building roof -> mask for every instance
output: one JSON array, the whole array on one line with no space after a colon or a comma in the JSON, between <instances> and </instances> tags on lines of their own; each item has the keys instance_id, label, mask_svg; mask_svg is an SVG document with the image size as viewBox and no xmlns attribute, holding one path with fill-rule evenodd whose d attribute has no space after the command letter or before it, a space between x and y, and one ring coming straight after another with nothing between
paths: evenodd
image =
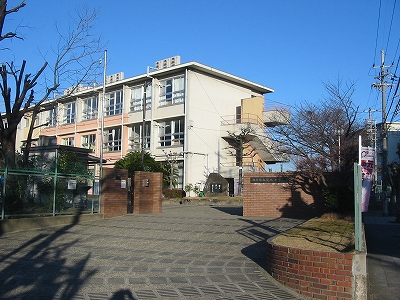
<instances>
[{"instance_id":1,"label":"building roof","mask_svg":"<svg viewBox=\"0 0 400 300\"><path fill-rule=\"evenodd\" d=\"M193 62L188 62L164 69L154 71L148 74L154 75L171 73L175 72L180 69L186 69L184 68L190 69L197 70L202 72L213 76L219 78L248 87L262 94L274 92L274 90L270 88L231 74L203 64L197 62L191 61ZM143 77L147 77L146 73Z\"/></svg>"},{"instance_id":2,"label":"building roof","mask_svg":"<svg viewBox=\"0 0 400 300\"><path fill-rule=\"evenodd\" d=\"M258 93L263 94L274 92L273 89L257 83L251 81L237 76L197 62L189 62L175 65L170 67L152 71L147 73L119 80L112 83L106 84L107 89L109 88L121 86L128 83L133 82L143 83L147 79L153 77L157 77L173 75L180 71L182 71L186 69L198 71L209 75L213 77L222 79L232 83L237 84L250 89ZM97 93L101 91L103 87L101 85L88 89L84 89L73 94L74 96L82 94L93 93L93 92ZM62 101L70 98L69 94L68 96L63 96L57 99ZM54 99L50 99L46 103L51 103Z\"/></svg>"},{"instance_id":3,"label":"building roof","mask_svg":"<svg viewBox=\"0 0 400 300\"><path fill-rule=\"evenodd\" d=\"M57 149L57 151L61 151L70 152L76 154L78 158L79 159L84 162L89 164L93 164L100 163L100 158L97 157L91 154L92 150L84 148L62 145L47 145L45 146L36 146L31 148L30 150L30 154L33 155L44 155L50 153L55 153ZM103 164L107 161L103 159Z\"/></svg>"}]
</instances>

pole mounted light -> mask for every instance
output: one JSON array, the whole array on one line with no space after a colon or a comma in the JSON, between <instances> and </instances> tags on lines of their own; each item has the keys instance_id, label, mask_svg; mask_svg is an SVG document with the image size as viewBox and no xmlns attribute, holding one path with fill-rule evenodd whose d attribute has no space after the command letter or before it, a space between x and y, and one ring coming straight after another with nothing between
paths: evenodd
<instances>
[{"instance_id":1,"label":"pole mounted light","mask_svg":"<svg viewBox=\"0 0 400 300\"><path fill-rule=\"evenodd\" d=\"M144 152L145 146L145 135L146 129L145 131L146 113L146 107L147 87L151 85L152 84L146 81L145 81L143 85L143 90L144 88L143 95L143 101L142 105L143 115L142 130L141 147L141 151L142 167L142 171L145 171L145 165L144 158L145 150Z\"/></svg>"}]
</instances>

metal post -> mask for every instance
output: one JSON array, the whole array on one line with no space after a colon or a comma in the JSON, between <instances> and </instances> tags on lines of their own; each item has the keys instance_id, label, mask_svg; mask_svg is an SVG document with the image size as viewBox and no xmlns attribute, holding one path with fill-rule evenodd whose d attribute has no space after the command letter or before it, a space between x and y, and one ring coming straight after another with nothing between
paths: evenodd
<instances>
[{"instance_id":1,"label":"metal post","mask_svg":"<svg viewBox=\"0 0 400 300\"><path fill-rule=\"evenodd\" d=\"M354 163L354 190L355 224L355 250L360 251L362 251L362 217L361 213L362 197L362 174L361 167L358 163Z\"/></svg>"},{"instance_id":2,"label":"metal post","mask_svg":"<svg viewBox=\"0 0 400 300\"><path fill-rule=\"evenodd\" d=\"M388 152L387 145L387 131L386 100L386 92L385 75L384 56L384 52L382 49L381 54L381 63L382 61L381 70L381 77L382 99L382 183L383 205L383 215L387 216L388 214L387 186L387 178L388 174L387 169L387 150Z\"/></svg>"},{"instance_id":3,"label":"metal post","mask_svg":"<svg viewBox=\"0 0 400 300\"><path fill-rule=\"evenodd\" d=\"M146 96L147 82L145 82L143 86L144 90L143 95L143 103L142 107L143 113L142 132L141 145L141 151L142 167L142 171L145 171L144 156L144 152L145 142L144 144L145 136L145 126L146 108Z\"/></svg>"},{"instance_id":4,"label":"metal post","mask_svg":"<svg viewBox=\"0 0 400 300\"><path fill-rule=\"evenodd\" d=\"M5 205L6 189L6 185L8 174L8 157L6 154L5 161L5 168L3 185L2 190L2 220L4 220L5 216Z\"/></svg>"},{"instance_id":5,"label":"metal post","mask_svg":"<svg viewBox=\"0 0 400 300\"><path fill-rule=\"evenodd\" d=\"M57 188L58 169L58 149L55 149L55 171L53 185L53 216L55 216L56 212L56 206Z\"/></svg>"},{"instance_id":6,"label":"metal post","mask_svg":"<svg viewBox=\"0 0 400 300\"><path fill-rule=\"evenodd\" d=\"M94 212L94 187L96 179L96 164L94 164L93 177L92 195L91 211L91 214L95 213Z\"/></svg>"},{"instance_id":7,"label":"metal post","mask_svg":"<svg viewBox=\"0 0 400 300\"><path fill-rule=\"evenodd\" d=\"M100 112L102 113L100 114L101 120L101 127L100 148L100 164L99 177L99 181L98 210L100 214L101 208L102 183L103 179L103 162L104 140L104 106L105 96L106 78L107 56L107 50L105 50L104 53L103 77L103 81L102 96L100 108L101 108Z\"/></svg>"}]
</instances>

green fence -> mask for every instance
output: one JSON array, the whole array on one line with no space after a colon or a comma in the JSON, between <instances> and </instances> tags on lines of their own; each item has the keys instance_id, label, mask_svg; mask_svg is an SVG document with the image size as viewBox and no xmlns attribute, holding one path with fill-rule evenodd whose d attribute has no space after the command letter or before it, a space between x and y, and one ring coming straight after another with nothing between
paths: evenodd
<instances>
[{"instance_id":1,"label":"green fence","mask_svg":"<svg viewBox=\"0 0 400 300\"><path fill-rule=\"evenodd\" d=\"M1 213L1 219L16 217L42 216L66 214L85 213L100 213L99 182L99 178L88 173L96 173L94 169L84 174L74 174L58 173L56 168L52 172L35 169L22 170L20 169L9 169L7 166L0 169L0 191Z\"/></svg>"}]
</instances>

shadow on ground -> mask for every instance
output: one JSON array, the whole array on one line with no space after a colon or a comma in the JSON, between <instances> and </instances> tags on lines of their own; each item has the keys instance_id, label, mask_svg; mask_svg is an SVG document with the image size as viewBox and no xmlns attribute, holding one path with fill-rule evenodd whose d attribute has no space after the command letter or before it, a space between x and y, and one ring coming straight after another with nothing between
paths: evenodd
<instances>
[{"instance_id":1,"label":"shadow on ground","mask_svg":"<svg viewBox=\"0 0 400 300\"><path fill-rule=\"evenodd\" d=\"M72 224L63 227L49 234L32 231L32 237L19 247L11 250L7 254L4 250L3 254L0 258L0 299L70 299L77 295L82 284L96 274L96 269L91 269L86 266L92 255L89 253L82 256L78 256L73 260L66 261L66 250L74 246L79 240L69 240L63 243L63 237L67 234L69 230L79 222L80 215L76 215ZM121 290L114 293L111 299L135 299L129 291L125 290ZM13 239L13 233L0 237L3 250L7 246L7 239Z\"/></svg>"},{"instance_id":2,"label":"shadow on ground","mask_svg":"<svg viewBox=\"0 0 400 300\"><path fill-rule=\"evenodd\" d=\"M400 224L394 224L392 223L387 225L373 224L365 224L364 227L367 244L367 249L369 254L385 255L387 256L400 258ZM386 245L383 248L382 245Z\"/></svg>"},{"instance_id":3,"label":"shadow on ground","mask_svg":"<svg viewBox=\"0 0 400 300\"><path fill-rule=\"evenodd\" d=\"M213 206L213 208L225 213L232 215L241 216L243 216L243 207L241 206L231 206L227 207L217 206Z\"/></svg>"}]
</instances>

